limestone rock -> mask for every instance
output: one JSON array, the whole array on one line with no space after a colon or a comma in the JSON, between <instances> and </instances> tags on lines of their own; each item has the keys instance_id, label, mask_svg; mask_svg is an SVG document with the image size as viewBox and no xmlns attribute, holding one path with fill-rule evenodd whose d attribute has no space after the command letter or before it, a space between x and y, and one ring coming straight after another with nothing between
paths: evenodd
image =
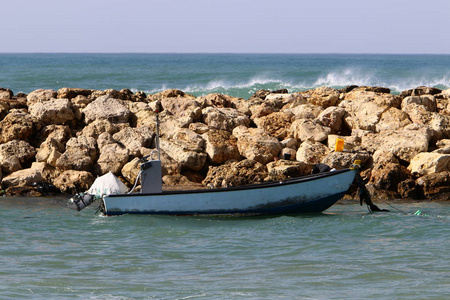
<instances>
[{"instance_id":1,"label":"limestone rock","mask_svg":"<svg viewBox=\"0 0 450 300\"><path fill-rule=\"evenodd\" d=\"M415 103L415 104L423 106L427 111L432 112L436 112L437 108L437 105L435 97L429 95L425 95L423 96L413 96L405 97L402 102L401 107L403 108L410 104Z\"/></svg>"},{"instance_id":2,"label":"limestone rock","mask_svg":"<svg viewBox=\"0 0 450 300\"><path fill-rule=\"evenodd\" d=\"M343 121L343 116L345 115L345 111L343 108L332 106L334 107L329 107L324 110L318 115L317 120L322 125L330 128L331 132L332 133L336 133L340 132Z\"/></svg>"},{"instance_id":3,"label":"limestone rock","mask_svg":"<svg viewBox=\"0 0 450 300\"><path fill-rule=\"evenodd\" d=\"M386 163L377 165L372 169L369 183L373 185L376 189L381 190L391 190L396 192L398 184L404 180L411 179L411 175L407 168L401 165L392 163Z\"/></svg>"},{"instance_id":4,"label":"limestone rock","mask_svg":"<svg viewBox=\"0 0 450 300\"><path fill-rule=\"evenodd\" d=\"M107 133L111 135L112 135L118 132L122 127L105 119L98 119L90 123L77 133L77 136L80 136L91 137L97 140L101 133Z\"/></svg>"},{"instance_id":5,"label":"limestone rock","mask_svg":"<svg viewBox=\"0 0 450 300\"><path fill-rule=\"evenodd\" d=\"M321 106L309 104L302 104L291 108L287 108L283 111L288 112L293 114L295 119L314 119L319 116L323 109Z\"/></svg>"},{"instance_id":6,"label":"limestone rock","mask_svg":"<svg viewBox=\"0 0 450 300\"><path fill-rule=\"evenodd\" d=\"M45 163L38 162L34 162L30 168L19 170L7 176L2 179L2 187L6 188L14 186L31 186L35 182L41 182L46 181L52 179L54 174L54 170Z\"/></svg>"},{"instance_id":7,"label":"limestone rock","mask_svg":"<svg viewBox=\"0 0 450 300\"><path fill-rule=\"evenodd\" d=\"M146 127L134 128L126 127L121 130L112 136L114 140L123 145L128 149L128 154L132 156L141 156L140 151L141 147L150 147L155 134L150 129Z\"/></svg>"},{"instance_id":8,"label":"limestone rock","mask_svg":"<svg viewBox=\"0 0 450 300\"><path fill-rule=\"evenodd\" d=\"M442 172L446 171L450 171L450 154L428 153L419 153L413 157L408 168L413 174L417 174L421 176L427 175L429 174Z\"/></svg>"},{"instance_id":9,"label":"limestone rock","mask_svg":"<svg viewBox=\"0 0 450 300\"><path fill-rule=\"evenodd\" d=\"M332 106L336 106L339 100L339 98L340 92L336 89L324 86L311 90L299 93L306 98L308 103L321 106L321 107L326 108Z\"/></svg>"},{"instance_id":10,"label":"limestone rock","mask_svg":"<svg viewBox=\"0 0 450 300\"><path fill-rule=\"evenodd\" d=\"M355 161L356 160L361 160L361 166L364 166L369 159L370 159L370 155L368 153L360 152L353 153L347 152L330 152L327 156L323 158L322 163L323 163L331 167L331 168L340 169L350 168Z\"/></svg>"},{"instance_id":11,"label":"limestone rock","mask_svg":"<svg viewBox=\"0 0 450 300\"><path fill-rule=\"evenodd\" d=\"M357 135L347 136L342 136L333 134L329 134L328 137L327 144L330 150L335 150L336 140L339 138L344 140L344 151L349 151L356 150L354 151L360 150L361 141L361 137ZM354 133L353 131L352 134Z\"/></svg>"},{"instance_id":12,"label":"limestone rock","mask_svg":"<svg viewBox=\"0 0 450 300\"><path fill-rule=\"evenodd\" d=\"M98 119L104 119L108 120L113 123L121 123L128 122L131 113L128 108L124 105L122 101L111 97L107 95L99 97L88 105L86 107L83 111L85 118L86 125Z\"/></svg>"},{"instance_id":13,"label":"limestone rock","mask_svg":"<svg viewBox=\"0 0 450 300\"><path fill-rule=\"evenodd\" d=\"M30 114L34 116L39 121L45 124L64 124L74 119L75 116L72 107L71 102L67 99L51 99L44 102L37 102L29 106L29 110Z\"/></svg>"},{"instance_id":14,"label":"limestone rock","mask_svg":"<svg viewBox=\"0 0 450 300\"><path fill-rule=\"evenodd\" d=\"M185 123L191 123L196 122L200 120L202 115L202 110L200 104L195 100L188 98L179 97L177 98L165 98L161 99L161 104L164 110L168 111L172 114L179 118L186 118Z\"/></svg>"},{"instance_id":15,"label":"limestone rock","mask_svg":"<svg viewBox=\"0 0 450 300\"><path fill-rule=\"evenodd\" d=\"M275 112L266 116L253 119L258 128L262 129L270 135L275 137L281 140L287 137L289 128L291 124L292 114L287 114L283 112Z\"/></svg>"},{"instance_id":16,"label":"limestone rock","mask_svg":"<svg viewBox=\"0 0 450 300\"><path fill-rule=\"evenodd\" d=\"M377 105L376 103L368 101L350 101L346 100L341 102L339 106L340 107L345 109L347 113L344 117L344 121L347 127L353 130L358 129L367 130L373 132L375 131L375 126L379 121L383 112L385 111L385 107Z\"/></svg>"},{"instance_id":17,"label":"limestone rock","mask_svg":"<svg viewBox=\"0 0 450 300\"><path fill-rule=\"evenodd\" d=\"M361 146L371 152L378 150L383 150L391 152L398 157L408 162L417 154L421 152L426 152L428 149L429 138L426 134L419 131L407 130L397 130L392 131L384 131L377 134L368 134L362 137Z\"/></svg>"},{"instance_id":18,"label":"limestone rock","mask_svg":"<svg viewBox=\"0 0 450 300\"><path fill-rule=\"evenodd\" d=\"M326 146L321 143L317 142L305 141L299 147L296 154L296 160L299 161L304 162L312 167L314 164L321 163L324 158L330 153L330 151L327 146Z\"/></svg>"},{"instance_id":19,"label":"limestone rock","mask_svg":"<svg viewBox=\"0 0 450 300\"><path fill-rule=\"evenodd\" d=\"M436 198L448 201L450 194L450 171L442 171L444 172L432 173L421 177L416 180L416 184L422 188L425 197L430 198Z\"/></svg>"},{"instance_id":20,"label":"limestone rock","mask_svg":"<svg viewBox=\"0 0 450 300\"><path fill-rule=\"evenodd\" d=\"M57 97L57 92L51 89L40 89L33 91L27 95L27 105L29 106L37 102L44 102Z\"/></svg>"},{"instance_id":21,"label":"limestone rock","mask_svg":"<svg viewBox=\"0 0 450 300\"><path fill-rule=\"evenodd\" d=\"M277 138L273 137L269 135L263 130L256 128L248 128L244 126L237 126L233 131L233 135L238 138L237 144L239 151L240 155L248 159L257 161L263 164L265 164L271 161L276 157L277 157L282 148L280 143Z\"/></svg>"},{"instance_id":22,"label":"limestone rock","mask_svg":"<svg viewBox=\"0 0 450 300\"><path fill-rule=\"evenodd\" d=\"M251 120L244 114L235 109L229 108L220 108L208 107L202 110L203 121L211 128L215 129L231 131L236 127L242 125L249 126Z\"/></svg>"},{"instance_id":23,"label":"limestone rock","mask_svg":"<svg viewBox=\"0 0 450 300\"><path fill-rule=\"evenodd\" d=\"M237 99L233 97L228 95L213 93L207 95L203 97L199 97L199 102L203 102L206 106L210 106L220 108L234 108L234 106L233 102Z\"/></svg>"},{"instance_id":24,"label":"limestone rock","mask_svg":"<svg viewBox=\"0 0 450 300\"><path fill-rule=\"evenodd\" d=\"M410 119L408 114L403 111L396 108L392 107L382 113L378 123L375 126L375 132L379 132L389 130L399 130L412 123Z\"/></svg>"},{"instance_id":25,"label":"limestone rock","mask_svg":"<svg viewBox=\"0 0 450 300\"><path fill-rule=\"evenodd\" d=\"M182 169L186 169L194 171L200 171L204 166L206 161L207 155L203 151L203 149L197 147L191 143L181 140L172 140L170 141L164 138L160 138L160 148L172 158L180 164Z\"/></svg>"},{"instance_id":26,"label":"limestone rock","mask_svg":"<svg viewBox=\"0 0 450 300\"><path fill-rule=\"evenodd\" d=\"M313 120L305 119L294 120L290 126L289 135L301 141L305 141L320 142L326 140L331 131L331 129L322 125L318 122Z\"/></svg>"},{"instance_id":27,"label":"limestone rock","mask_svg":"<svg viewBox=\"0 0 450 300\"><path fill-rule=\"evenodd\" d=\"M311 174L311 167L304 162L298 161L282 160L274 161L267 164L268 173L268 177L265 178L265 181L276 181L303 176L306 175Z\"/></svg>"},{"instance_id":28,"label":"limestone rock","mask_svg":"<svg viewBox=\"0 0 450 300\"><path fill-rule=\"evenodd\" d=\"M108 144L104 146L100 150L100 154L96 164L95 165L95 173L98 175L102 175L111 172L116 175L119 175L122 169L128 161L129 157L129 152L127 148L117 143L111 143L113 144Z\"/></svg>"},{"instance_id":29,"label":"limestone rock","mask_svg":"<svg viewBox=\"0 0 450 300\"><path fill-rule=\"evenodd\" d=\"M10 89L0 88L0 99L11 99L13 97L13 93Z\"/></svg>"},{"instance_id":30,"label":"limestone rock","mask_svg":"<svg viewBox=\"0 0 450 300\"><path fill-rule=\"evenodd\" d=\"M36 152L35 148L26 142L21 140L14 140L0 145L0 165L3 173L8 174L19 170L31 163L31 159L35 156Z\"/></svg>"},{"instance_id":31,"label":"limestone rock","mask_svg":"<svg viewBox=\"0 0 450 300\"><path fill-rule=\"evenodd\" d=\"M41 129L42 125L37 119L30 114L24 109L12 109L9 113L0 123L0 143L5 143L9 141L17 139L20 140L28 141L34 136L37 131Z\"/></svg>"},{"instance_id":32,"label":"limestone rock","mask_svg":"<svg viewBox=\"0 0 450 300\"><path fill-rule=\"evenodd\" d=\"M125 164L121 170L121 172L122 176L126 179L128 183L133 184L134 184L138 175L140 171L141 160L139 158L135 157L133 160Z\"/></svg>"},{"instance_id":33,"label":"limestone rock","mask_svg":"<svg viewBox=\"0 0 450 300\"><path fill-rule=\"evenodd\" d=\"M70 170L87 171L91 170L95 161L98 156L97 144L95 139L91 137L80 136L78 137L72 137L67 143L65 152L57 159L55 164L58 169L65 170Z\"/></svg>"},{"instance_id":34,"label":"limestone rock","mask_svg":"<svg viewBox=\"0 0 450 300\"><path fill-rule=\"evenodd\" d=\"M241 157L237 145L237 139L230 133L228 131L212 129L205 133L203 137L206 143L206 152L210 160L214 164L221 164L229 160L240 160Z\"/></svg>"},{"instance_id":35,"label":"limestone rock","mask_svg":"<svg viewBox=\"0 0 450 300\"><path fill-rule=\"evenodd\" d=\"M238 162L234 162L218 166L217 167L211 166L206 177L202 183L205 186L212 188L222 188L235 186L239 186L263 182L268 175L266 166L256 161L248 159L243 160Z\"/></svg>"},{"instance_id":36,"label":"limestone rock","mask_svg":"<svg viewBox=\"0 0 450 300\"><path fill-rule=\"evenodd\" d=\"M93 175L87 171L67 170L59 175L53 182L56 187L63 193L75 194L79 192L84 192L88 190L93 183L95 179Z\"/></svg>"}]
</instances>

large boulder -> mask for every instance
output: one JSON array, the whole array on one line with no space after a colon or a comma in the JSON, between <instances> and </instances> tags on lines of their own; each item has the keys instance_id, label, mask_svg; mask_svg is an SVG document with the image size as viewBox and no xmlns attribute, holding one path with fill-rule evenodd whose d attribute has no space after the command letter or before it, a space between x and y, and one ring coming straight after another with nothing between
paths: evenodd
<instances>
[{"instance_id":1,"label":"large boulder","mask_svg":"<svg viewBox=\"0 0 450 300\"><path fill-rule=\"evenodd\" d=\"M382 150L389 151L398 157L408 162L418 153L428 151L429 137L427 134L420 131L412 130L395 130L391 131L384 131L377 134L370 133L365 135L362 137L361 146L370 152L374 152L377 150Z\"/></svg>"},{"instance_id":2,"label":"large boulder","mask_svg":"<svg viewBox=\"0 0 450 300\"><path fill-rule=\"evenodd\" d=\"M307 102L312 104L322 106L320 107L326 108L331 106L335 106L338 104L340 92L336 89L324 86L314 89L299 93L308 100L307 101Z\"/></svg>"},{"instance_id":3,"label":"large boulder","mask_svg":"<svg viewBox=\"0 0 450 300\"><path fill-rule=\"evenodd\" d=\"M197 147L197 145L184 140L168 140L164 138L160 138L160 148L172 158L176 161L181 165L182 169L186 170L199 171L204 167L207 157L202 148Z\"/></svg>"},{"instance_id":4,"label":"large boulder","mask_svg":"<svg viewBox=\"0 0 450 300\"><path fill-rule=\"evenodd\" d=\"M268 175L266 166L256 161L250 159L246 159L241 161L229 163L215 167L210 165L208 173L202 184L210 188L222 188L235 186L239 186L263 182Z\"/></svg>"},{"instance_id":5,"label":"large boulder","mask_svg":"<svg viewBox=\"0 0 450 300\"><path fill-rule=\"evenodd\" d=\"M237 126L233 131L233 135L238 138L237 144L240 154L244 157L248 159L257 161L263 164L267 164L268 162L273 161L275 157L277 157L282 148L280 143L277 138L269 135L263 130L258 128L248 128L244 126Z\"/></svg>"},{"instance_id":6,"label":"large boulder","mask_svg":"<svg viewBox=\"0 0 450 300\"><path fill-rule=\"evenodd\" d=\"M345 109L347 113L344 117L344 121L347 127L353 130L358 129L367 130L373 132L375 131L375 126L379 121L383 112L387 109L386 108L377 104L373 101L345 100L340 103L338 106Z\"/></svg>"},{"instance_id":7,"label":"large boulder","mask_svg":"<svg viewBox=\"0 0 450 300\"><path fill-rule=\"evenodd\" d=\"M41 129L42 125L36 118L23 109L11 109L10 111L0 123L0 143L5 143L12 140L16 139L21 140L28 141L33 138L36 132Z\"/></svg>"},{"instance_id":8,"label":"large boulder","mask_svg":"<svg viewBox=\"0 0 450 300\"><path fill-rule=\"evenodd\" d=\"M330 152L329 148L323 144L318 142L304 141L299 147L296 154L296 161L300 161L305 163L311 167L316 164L321 163L322 161Z\"/></svg>"},{"instance_id":9,"label":"large boulder","mask_svg":"<svg viewBox=\"0 0 450 300\"><path fill-rule=\"evenodd\" d=\"M56 187L62 192L65 193L74 194L80 192L84 192L88 190L93 183L95 179L93 175L87 171L67 170L59 175L53 182Z\"/></svg>"},{"instance_id":10,"label":"large boulder","mask_svg":"<svg viewBox=\"0 0 450 300\"><path fill-rule=\"evenodd\" d=\"M71 102L67 99L51 99L44 102L37 102L29 106L29 110L30 114L34 116L39 121L45 124L64 124L68 122L73 120L75 116L73 111Z\"/></svg>"},{"instance_id":11,"label":"large boulder","mask_svg":"<svg viewBox=\"0 0 450 300\"><path fill-rule=\"evenodd\" d=\"M66 149L64 153L57 159L55 164L58 169L65 170L71 170L88 171L92 169L94 163L98 156L97 143L95 139L91 137L79 136L70 138L66 145Z\"/></svg>"},{"instance_id":12,"label":"large boulder","mask_svg":"<svg viewBox=\"0 0 450 300\"><path fill-rule=\"evenodd\" d=\"M0 86L0 99L11 99L13 96L13 92L9 89L1 88Z\"/></svg>"},{"instance_id":13,"label":"large boulder","mask_svg":"<svg viewBox=\"0 0 450 300\"><path fill-rule=\"evenodd\" d=\"M284 109L285 112L288 112L293 114L295 119L314 119L319 116L319 115L323 110L324 109L320 106L311 104L300 104L300 105L293 107Z\"/></svg>"},{"instance_id":14,"label":"large boulder","mask_svg":"<svg viewBox=\"0 0 450 300\"><path fill-rule=\"evenodd\" d=\"M384 164L377 164L371 171L369 183L373 185L376 189L381 190L390 190L396 192L399 184L404 181L412 177L410 173L407 168L399 164L393 163L388 163Z\"/></svg>"},{"instance_id":15,"label":"large boulder","mask_svg":"<svg viewBox=\"0 0 450 300\"><path fill-rule=\"evenodd\" d=\"M34 162L30 168L19 170L7 176L2 179L2 188L6 188L14 186L31 186L33 183L46 181L52 178L54 171L51 167L44 163L40 162Z\"/></svg>"},{"instance_id":16,"label":"large boulder","mask_svg":"<svg viewBox=\"0 0 450 300\"><path fill-rule=\"evenodd\" d=\"M70 100L79 96L81 96L85 98L90 96L92 94L93 90L77 88L62 88L57 91L57 98L61 98L68 99Z\"/></svg>"},{"instance_id":17,"label":"large boulder","mask_svg":"<svg viewBox=\"0 0 450 300\"><path fill-rule=\"evenodd\" d=\"M111 135L112 135L118 132L122 127L127 127L125 126L119 126L119 124L113 123L105 119L98 119L90 123L77 133L77 136L81 136L80 135L93 138L97 140L101 133L107 133Z\"/></svg>"},{"instance_id":18,"label":"large boulder","mask_svg":"<svg viewBox=\"0 0 450 300\"><path fill-rule=\"evenodd\" d=\"M140 149L143 147L151 147L151 143L155 135L155 133L151 131L148 127L132 128L130 127L126 127L121 130L112 136L114 140L123 145L128 149L128 154L132 156L141 156Z\"/></svg>"},{"instance_id":19,"label":"large boulder","mask_svg":"<svg viewBox=\"0 0 450 300\"><path fill-rule=\"evenodd\" d=\"M339 169L343 169L351 167L355 160L361 160L361 166L364 166L369 159L370 159L370 155L368 153L360 152L350 153L352 152L330 152L327 156L323 158L322 163L326 164L332 168Z\"/></svg>"},{"instance_id":20,"label":"large boulder","mask_svg":"<svg viewBox=\"0 0 450 300\"><path fill-rule=\"evenodd\" d=\"M215 129L231 131L236 127L242 125L249 126L250 122L250 118L244 114L235 109L231 108L220 108L208 107L202 110L203 121L211 128Z\"/></svg>"},{"instance_id":21,"label":"large boulder","mask_svg":"<svg viewBox=\"0 0 450 300\"><path fill-rule=\"evenodd\" d=\"M402 129L406 126L412 123L410 119L408 114L401 110L394 107L392 107L382 113L380 117L379 121L375 126L375 132L379 132L389 130L397 130Z\"/></svg>"},{"instance_id":22,"label":"large boulder","mask_svg":"<svg viewBox=\"0 0 450 300\"><path fill-rule=\"evenodd\" d=\"M100 154L96 164L95 165L95 173L98 175L102 175L111 172L116 175L120 175L122 169L128 161L129 157L129 150L125 146L118 143L111 143L103 146L100 150Z\"/></svg>"},{"instance_id":23,"label":"large boulder","mask_svg":"<svg viewBox=\"0 0 450 300\"><path fill-rule=\"evenodd\" d=\"M434 199L448 201L450 194L450 171L444 171L437 173L432 173L419 178L416 180L416 184L422 189L425 197Z\"/></svg>"},{"instance_id":24,"label":"large boulder","mask_svg":"<svg viewBox=\"0 0 450 300\"><path fill-rule=\"evenodd\" d=\"M419 153L411 159L410 164L408 168L412 173L420 176L447 171L450 171L450 154L430 153Z\"/></svg>"},{"instance_id":25,"label":"large boulder","mask_svg":"<svg viewBox=\"0 0 450 300\"><path fill-rule=\"evenodd\" d=\"M281 140L287 137L289 128L291 124L292 114L281 112L275 112L268 115L259 118L255 118L254 121L258 128L262 129L269 134Z\"/></svg>"},{"instance_id":26,"label":"large boulder","mask_svg":"<svg viewBox=\"0 0 450 300\"><path fill-rule=\"evenodd\" d=\"M237 139L230 132L221 130L212 129L202 135L206 143L206 148L205 150L212 164L221 164L229 160L240 160L241 156L238 149L237 144Z\"/></svg>"},{"instance_id":27,"label":"large boulder","mask_svg":"<svg viewBox=\"0 0 450 300\"><path fill-rule=\"evenodd\" d=\"M37 102L44 102L57 97L57 92L51 89L39 89L29 93L27 96L27 105L29 106Z\"/></svg>"},{"instance_id":28,"label":"large boulder","mask_svg":"<svg viewBox=\"0 0 450 300\"><path fill-rule=\"evenodd\" d=\"M180 97L176 98L165 98L161 99L161 104L163 109L170 112L170 113L183 120L183 123L191 124L192 122L196 122L200 120L202 115L202 109L200 103L193 99L187 98Z\"/></svg>"},{"instance_id":29,"label":"large boulder","mask_svg":"<svg viewBox=\"0 0 450 300\"><path fill-rule=\"evenodd\" d=\"M200 103L204 103L205 106L211 106L221 108L234 108L234 106L233 102L237 100L237 98L227 95L217 93L213 93L205 96L199 97L198 100Z\"/></svg>"},{"instance_id":30,"label":"large boulder","mask_svg":"<svg viewBox=\"0 0 450 300\"><path fill-rule=\"evenodd\" d=\"M345 109L339 107L331 106L333 107L329 107L324 110L318 115L317 120L322 125L330 128L332 134L333 133L338 133L340 132L343 121L343 117L345 114Z\"/></svg>"},{"instance_id":31,"label":"large boulder","mask_svg":"<svg viewBox=\"0 0 450 300\"><path fill-rule=\"evenodd\" d=\"M401 107L403 108L410 104L415 103L415 104L423 106L427 111L432 112L436 112L437 108L437 105L435 97L430 95L424 95L422 96L410 96L406 97L402 100Z\"/></svg>"},{"instance_id":32,"label":"large boulder","mask_svg":"<svg viewBox=\"0 0 450 300\"><path fill-rule=\"evenodd\" d=\"M307 119L299 119L292 122L289 131L289 135L303 142L306 141L316 142L320 142L326 140L328 136L331 132L331 128L321 125L318 121Z\"/></svg>"},{"instance_id":33,"label":"large boulder","mask_svg":"<svg viewBox=\"0 0 450 300\"><path fill-rule=\"evenodd\" d=\"M268 172L268 177L265 178L265 181L276 181L303 176L311 173L311 167L307 164L305 162L280 159L276 161L271 162L266 165Z\"/></svg>"},{"instance_id":34,"label":"large boulder","mask_svg":"<svg viewBox=\"0 0 450 300\"><path fill-rule=\"evenodd\" d=\"M98 97L95 101L94 101L87 105L83 111L85 118L86 125L98 119L104 119L108 120L113 123L123 123L128 122L131 113L121 100L111 97L108 95Z\"/></svg>"},{"instance_id":35,"label":"large boulder","mask_svg":"<svg viewBox=\"0 0 450 300\"><path fill-rule=\"evenodd\" d=\"M25 141L19 140L13 140L11 141L0 145L0 165L3 173L8 174L19 170L25 167L31 163L31 159L37 154L35 148Z\"/></svg>"}]
</instances>

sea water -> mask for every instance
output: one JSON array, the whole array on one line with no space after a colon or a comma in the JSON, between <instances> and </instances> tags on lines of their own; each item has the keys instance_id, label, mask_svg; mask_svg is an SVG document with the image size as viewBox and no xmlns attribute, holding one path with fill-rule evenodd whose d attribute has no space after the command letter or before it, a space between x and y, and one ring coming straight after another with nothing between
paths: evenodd
<instances>
[{"instance_id":1,"label":"sea water","mask_svg":"<svg viewBox=\"0 0 450 300\"><path fill-rule=\"evenodd\" d=\"M15 198L1 197L0 205L0 299L447 299L450 291L450 202L434 203L425 202L407 203L377 203L380 207L390 209L390 213L369 213L365 207L350 203L334 206L324 213L292 216L232 218L131 215L107 217L95 213L96 203L79 213L67 206L68 198Z\"/></svg>"},{"instance_id":2,"label":"sea water","mask_svg":"<svg viewBox=\"0 0 450 300\"><path fill-rule=\"evenodd\" d=\"M11 89L16 94L20 92L28 93L36 89L57 89L65 87L104 90L105 89L129 89L153 94L168 89L177 89L198 96L214 93L222 93L247 99L258 89L267 89L271 90L286 89L290 92L301 91L318 87L323 85L338 88L350 85L360 85L388 87L394 93L420 86L436 87L442 89L450 89L450 55L386 55L364 54L87 54L4 54L0 55L0 87Z\"/></svg>"}]
</instances>

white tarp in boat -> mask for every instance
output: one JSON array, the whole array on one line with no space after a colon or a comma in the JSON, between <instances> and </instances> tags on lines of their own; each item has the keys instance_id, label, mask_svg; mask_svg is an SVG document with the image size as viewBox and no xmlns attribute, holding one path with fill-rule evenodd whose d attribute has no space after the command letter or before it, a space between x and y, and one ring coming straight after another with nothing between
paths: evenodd
<instances>
[{"instance_id":1,"label":"white tarp in boat","mask_svg":"<svg viewBox=\"0 0 450 300\"><path fill-rule=\"evenodd\" d=\"M127 192L128 190L127 186L117 177L112 173L108 171L108 173L95 179L93 184L88 191L88 193L94 195L99 196L113 194L122 194Z\"/></svg>"}]
</instances>

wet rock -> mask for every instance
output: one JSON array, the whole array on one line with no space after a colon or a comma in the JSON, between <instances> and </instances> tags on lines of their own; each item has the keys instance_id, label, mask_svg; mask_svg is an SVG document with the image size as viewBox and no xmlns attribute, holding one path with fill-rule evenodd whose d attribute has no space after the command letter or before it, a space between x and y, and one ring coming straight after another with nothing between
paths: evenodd
<instances>
[{"instance_id":1,"label":"wet rock","mask_svg":"<svg viewBox=\"0 0 450 300\"><path fill-rule=\"evenodd\" d=\"M14 140L0 145L0 165L3 173L8 174L19 170L26 167L31 163L31 159L36 155L36 149L28 143L22 140Z\"/></svg>"},{"instance_id":2,"label":"wet rock","mask_svg":"<svg viewBox=\"0 0 450 300\"><path fill-rule=\"evenodd\" d=\"M266 166L256 161L250 159L246 159L239 162L234 162L215 167L214 166L210 166L208 173L202 184L210 188L222 188L235 186L239 186L263 182L268 175Z\"/></svg>"},{"instance_id":3,"label":"wet rock","mask_svg":"<svg viewBox=\"0 0 450 300\"><path fill-rule=\"evenodd\" d=\"M258 128L248 128L244 126L238 126L233 130L233 134L238 140L237 145L240 155L248 159L257 161L263 164L265 164L271 161L276 157L277 157L282 148L280 143L277 138L273 137L268 134L263 130Z\"/></svg>"},{"instance_id":4,"label":"wet rock","mask_svg":"<svg viewBox=\"0 0 450 300\"><path fill-rule=\"evenodd\" d=\"M372 169L369 183L373 185L376 189L381 190L391 190L397 193L397 187L399 183L408 179L411 179L411 175L407 168L401 165L392 163L386 163L377 165Z\"/></svg>"},{"instance_id":5,"label":"wet rock","mask_svg":"<svg viewBox=\"0 0 450 300\"><path fill-rule=\"evenodd\" d=\"M84 192L88 190L93 183L95 179L93 175L87 171L67 170L59 175L54 181L54 185L63 193L75 194L79 192Z\"/></svg>"},{"instance_id":6,"label":"wet rock","mask_svg":"<svg viewBox=\"0 0 450 300\"><path fill-rule=\"evenodd\" d=\"M403 91L400 95L401 98L404 98L408 96L413 96L430 95L434 95L438 94L442 92L443 91L437 88L421 86L416 88Z\"/></svg>"},{"instance_id":7,"label":"wet rock","mask_svg":"<svg viewBox=\"0 0 450 300\"><path fill-rule=\"evenodd\" d=\"M416 184L423 190L425 197L430 198L436 198L436 200L448 200L450 195L450 171L444 171L442 172L433 173L423 176L416 180Z\"/></svg>"}]
</instances>

